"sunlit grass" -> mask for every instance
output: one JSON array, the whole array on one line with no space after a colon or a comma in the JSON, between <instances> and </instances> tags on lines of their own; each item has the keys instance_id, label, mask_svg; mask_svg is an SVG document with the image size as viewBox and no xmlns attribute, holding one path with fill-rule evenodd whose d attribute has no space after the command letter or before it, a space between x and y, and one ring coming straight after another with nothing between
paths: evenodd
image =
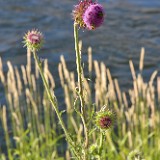
<instances>
[{"instance_id":1,"label":"sunlit grass","mask_svg":"<svg viewBox=\"0 0 160 160\"><path fill-rule=\"evenodd\" d=\"M85 108L87 112L87 117L89 122L87 125L89 129L90 125L94 126L94 118L95 112L100 110L102 106L106 105L109 108L114 110L116 114L116 122L113 129L106 132L106 139L104 139L102 143L98 132L90 132L89 139L90 148L89 149L90 159L111 160L124 160L128 159L149 160L159 160L160 154L160 139L159 135L160 131L160 113L159 109L160 93L160 78L157 78L157 85L155 83L157 71L153 72L149 82L145 82L141 74L136 74L134 68L132 61L129 62L132 76L133 78L133 88L129 89L126 93L121 91L119 84L117 79L112 79L110 71L103 62L93 61L92 58L91 48L88 49L88 73L90 80L83 77ZM1 104L0 113L0 123L3 127L3 132L1 129L0 133L4 132L4 137L0 137L4 139L1 149L0 159L3 160L7 159L12 160L58 160L63 159L70 160L73 155L66 144L63 132L56 118L55 112L47 98L46 93L42 86L42 84L36 64L35 65L35 70L32 70L31 63L31 54L28 50L27 57L27 66L22 65L20 70L18 69L9 62L7 62L8 70L5 74L3 70L2 60L0 60L0 80L4 87L5 95L7 101L6 105ZM57 66L59 71L59 78L64 94L64 111L62 111L62 115L68 129L78 148L81 149L80 145L83 140L83 126L80 117L75 114L75 110L78 111L80 103L77 99L77 84L74 73L68 70L67 65L63 56L61 56L59 65ZM47 60L45 60L43 67L45 77L47 80L51 90L54 91L55 85L53 76L49 70ZM142 47L139 69L142 73L143 68L144 50ZM103 150L101 150L99 143L103 144ZM91 75L95 75L94 79Z\"/></svg>"}]
</instances>

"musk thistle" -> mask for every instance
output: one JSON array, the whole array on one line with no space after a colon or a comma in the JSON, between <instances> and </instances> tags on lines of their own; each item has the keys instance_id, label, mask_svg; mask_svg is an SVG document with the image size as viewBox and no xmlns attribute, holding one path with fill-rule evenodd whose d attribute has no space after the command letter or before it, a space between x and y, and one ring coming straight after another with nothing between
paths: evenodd
<instances>
[{"instance_id":1,"label":"musk thistle","mask_svg":"<svg viewBox=\"0 0 160 160\"><path fill-rule=\"evenodd\" d=\"M75 7L72 13L74 21L78 24L80 28L84 28L85 30L85 28L89 30L92 30L97 28L100 27L104 20L104 10L102 6L103 5L101 5L96 2L91 1L93 0L84 0L80 1L78 5L75 5Z\"/></svg>"},{"instance_id":2,"label":"musk thistle","mask_svg":"<svg viewBox=\"0 0 160 160\"><path fill-rule=\"evenodd\" d=\"M43 44L44 40L43 36L41 32L35 29L32 30L27 32L23 38L25 40L23 41L24 45L25 46L32 51L36 51L40 50Z\"/></svg>"},{"instance_id":3,"label":"musk thistle","mask_svg":"<svg viewBox=\"0 0 160 160\"><path fill-rule=\"evenodd\" d=\"M115 113L112 111L108 109L109 110L102 109L101 111L97 112L96 117L96 124L99 129L103 131L105 131L111 128L111 126L112 128L115 122Z\"/></svg>"}]
</instances>

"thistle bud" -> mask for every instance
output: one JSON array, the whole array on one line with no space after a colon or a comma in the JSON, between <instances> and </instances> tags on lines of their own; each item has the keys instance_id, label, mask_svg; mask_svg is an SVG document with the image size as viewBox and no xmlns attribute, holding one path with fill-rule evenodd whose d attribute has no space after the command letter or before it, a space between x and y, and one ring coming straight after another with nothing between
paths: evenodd
<instances>
[{"instance_id":1,"label":"thistle bud","mask_svg":"<svg viewBox=\"0 0 160 160\"><path fill-rule=\"evenodd\" d=\"M31 51L35 51L33 50L37 51L42 47L44 39L42 33L37 30L33 29L33 30L27 32L23 38L24 38L24 41L23 41L25 45L23 46L25 46L31 50Z\"/></svg>"},{"instance_id":2,"label":"thistle bud","mask_svg":"<svg viewBox=\"0 0 160 160\"><path fill-rule=\"evenodd\" d=\"M98 112L97 111L96 120L96 124L99 129L104 131L111 128L114 124L115 120L115 113L108 109L109 110L102 110Z\"/></svg>"}]
</instances>

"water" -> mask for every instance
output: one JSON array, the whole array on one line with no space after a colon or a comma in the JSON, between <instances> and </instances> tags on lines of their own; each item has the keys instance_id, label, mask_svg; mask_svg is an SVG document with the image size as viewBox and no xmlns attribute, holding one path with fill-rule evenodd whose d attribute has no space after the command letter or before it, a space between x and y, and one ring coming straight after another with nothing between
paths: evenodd
<instances>
[{"instance_id":1,"label":"water","mask_svg":"<svg viewBox=\"0 0 160 160\"><path fill-rule=\"evenodd\" d=\"M113 76L114 77L118 78L122 89L127 89L130 83L131 77L128 62L131 58L133 61L137 70L138 68L140 48L144 46L146 50L145 61L144 77L149 78L151 74L155 69L159 70L160 66L159 62L160 42L160 1L158 0L116 0L110 0L102 1L99 2L103 3L106 10L106 19L104 25L96 31L80 31L80 37L83 41L83 58L85 62L87 60L86 55L88 45L93 47L93 58L99 61L104 61L107 67L109 67ZM31 0L25 1L20 0L4 1L0 0L0 13L1 17L0 22L0 55L5 63L9 59L12 63L18 66L26 63L26 52L21 42L23 36L26 31L33 28L37 28L43 32L45 36L45 45L40 53L40 57L49 59L49 64L53 74L57 77L57 66L61 53L65 56L70 70L75 70L75 64L74 42L73 35L73 21L71 17L72 6L76 3L75 0L70 0L60 1L56 0L52 1L48 0L39 0L41 1Z\"/></svg>"}]
</instances>

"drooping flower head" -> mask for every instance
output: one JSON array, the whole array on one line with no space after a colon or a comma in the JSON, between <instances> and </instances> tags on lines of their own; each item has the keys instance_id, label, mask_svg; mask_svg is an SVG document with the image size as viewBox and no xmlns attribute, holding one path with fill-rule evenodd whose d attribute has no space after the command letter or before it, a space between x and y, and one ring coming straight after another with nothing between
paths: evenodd
<instances>
[{"instance_id":1,"label":"drooping flower head","mask_svg":"<svg viewBox=\"0 0 160 160\"><path fill-rule=\"evenodd\" d=\"M76 5L72 13L73 15L73 17L76 23L82 28L86 28L90 30L96 29L98 27L103 23L104 19L104 10L102 6L103 5L101 5L96 2L91 1L93 0L81 0L78 5Z\"/></svg>"},{"instance_id":2,"label":"drooping flower head","mask_svg":"<svg viewBox=\"0 0 160 160\"><path fill-rule=\"evenodd\" d=\"M112 111L108 109L109 110L104 109L102 110L98 112L97 111L96 120L96 124L99 129L103 131L107 131L105 130L109 129L114 125L115 121L115 113Z\"/></svg>"},{"instance_id":3,"label":"drooping flower head","mask_svg":"<svg viewBox=\"0 0 160 160\"><path fill-rule=\"evenodd\" d=\"M31 50L32 51L36 50L36 51L40 49L42 47L44 39L42 33L35 29L32 30L27 32L23 38L24 38L24 41L23 41L25 45L23 46L25 46Z\"/></svg>"}]
</instances>

